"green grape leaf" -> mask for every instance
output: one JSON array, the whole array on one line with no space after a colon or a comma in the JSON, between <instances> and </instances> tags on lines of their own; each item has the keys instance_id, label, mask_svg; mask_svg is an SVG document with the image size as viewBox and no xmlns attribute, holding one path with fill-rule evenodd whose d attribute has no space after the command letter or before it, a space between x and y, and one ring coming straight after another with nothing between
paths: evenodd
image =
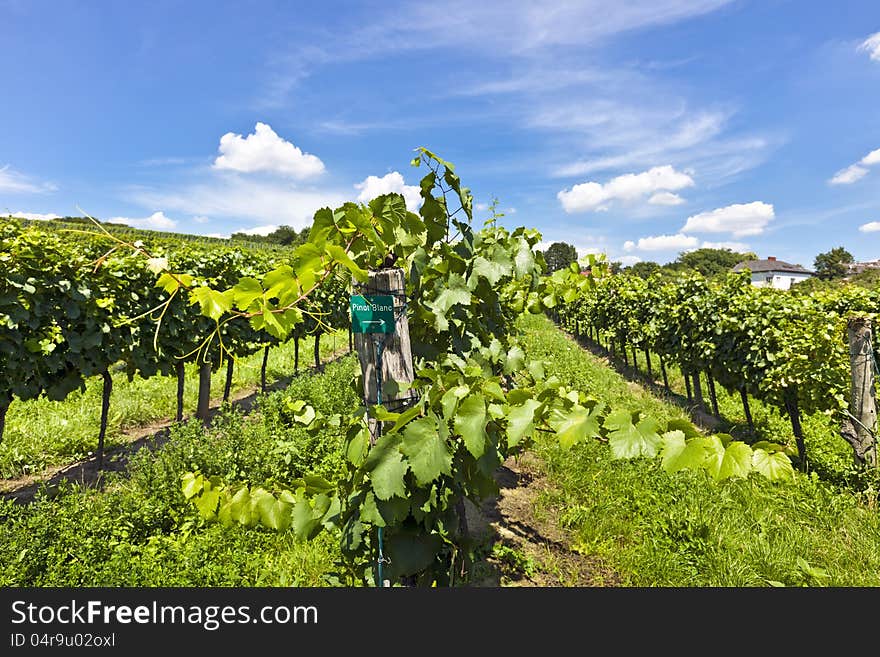
<instances>
[{"instance_id":1,"label":"green grape leaf","mask_svg":"<svg viewBox=\"0 0 880 657\"><path fill-rule=\"evenodd\" d=\"M395 495L402 497L406 497L406 489L404 479L408 466L404 461L399 448L402 441L400 434L387 434L380 437L374 446L370 449L363 467L370 475L374 491L378 499L386 500Z\"/></svg>"},{"instance_id":2,"label":"green grape leaf","mask_svg":"<svg viewBox=\"0 0 880 657\"><path fill-rule=\"evenodd\" d=\"M604 427L610 430L608 434L609 442L614 459L634 458L639 456L652 457L657 455L660 444L659 423L651 417L644 417L633 426L631 413L622 409L608 415L604 423Z\"/></svg>"},{"instance_id":3,"label":"green grape leaf","mask_svg":"<svg viewBox=\"0 0 880 657\"><path fill-rule=\"evenodd\" d=\"M255 300L262 298L263 294L263 290L261 284L256 279L249 277L244 277L232 288L234 305L241 311L247 311L248 309Z\"/></svg>"},{"instance_id":4,"label":"green grape leaf","mask_svg":"<svg viewBox=\"0 0 880 657\"><path fill-rule=\"evenodd\" d=\"M556 432L561 448L570 449L576 442L599 435L599 426L596 409L591 410L576 403L572 408L567 411L556 409L552 413L548 423Z\"/></svg>"},{"instance_id":5,"label":"green grape leaf","mask_svg":"<svg viewBox=\"0 0 880 657\"><path fill-rule=\"evenodd\" d=\"M706 458L706 451L703 440L699 435L687 441L685 431L678 430L668 431L661 436L661 447L662 466L666 472L672 473L684 469L697 469L701 467Z\"/></svg>"},{"instance_id":6,"label":"green grape leaf","mask_svg":"<svg viewBox=\"0 0 880 657\"><path fill-rule=\"evenodd\" d=\"M753 469L772 481L779 481L789 479L794 476L794 470L790 458L782 451L775 450L769 451L759 447L753 446L752 465Z\"/></svg>"},{"instance_id":7,"label":"green grape leaf","mask_svg":"<svg viewBox=\"0 0 880 657\"><path fill-rule=\"evenodd\" d=\"M477 460L483 455L487 438L486 429L486 405L484 399L479 395L471 394L461 402L454 420L455 432L462 436L467 449Z\"/></svg>"},{"instance_id":8,"label":"green grape leaf","mask_svg":"<svg viewBox=\"0 0 880 657\"><path fill-rule=\"evenodd\" d=\"M401 450L407 458L411 469L419 485L424 486L435 480L442 474L451 474L452 456L438 429L438 420L435 415L411 421L404 429L404 436Z\"/></svg>"},{"instance_id":9,"label":"green grape leaf","mask_svg":"<svg viewBox=\"0 0 880 657\"><path fill-rule=\"evenodd\" d=\"M534 430L534 418L536 410L543 404L535 399L526 399L521 405L511 406L507 415L508 419L507 430L508 446L512 448L519 444L523 439L531 436Z\"/></svg>"},{"instance_id":10,"label":"green grape leaf","mask_svg":"<svg viewBox=\"0 0 880 657\"><path fill-rule=\"evenodd\" d=\"M190 305L197 303L200 305L201 314L215 320L216 321L225 313L232 309L233 301L233 290L228 290L222 293L205 286L193 288L190 292Z\"/></svg>"}]
</instances>

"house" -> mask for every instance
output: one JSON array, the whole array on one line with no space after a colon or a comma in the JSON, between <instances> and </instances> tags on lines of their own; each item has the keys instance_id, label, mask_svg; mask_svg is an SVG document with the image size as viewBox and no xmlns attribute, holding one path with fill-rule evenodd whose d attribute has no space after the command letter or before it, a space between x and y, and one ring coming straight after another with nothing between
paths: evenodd
<instances>
[{"instance_id":1,"label":"house","mask_svg":"<svg viewBox=\"0 0 880 657\"><path fill-rule=\"evenodd\" d=\"M773 287L779 289L788 290L794 284L812 277L814 273L797 264L792 264L778 260L774 255L765 259L744 261L734 266L733 271L738 272L748 269L751 273L751 282L754 287Z\"/></svg>"},{"instance_id":2,"label":"house","mask_svg":"<svg viewBox=\"0 0 880 657\"><path fill-rule=\"evenodd\" d=\"M880 269L880 259L871 261L851 263L847 265L847 276L862 273L867 270Z\"/></svg>"}]
</instances>

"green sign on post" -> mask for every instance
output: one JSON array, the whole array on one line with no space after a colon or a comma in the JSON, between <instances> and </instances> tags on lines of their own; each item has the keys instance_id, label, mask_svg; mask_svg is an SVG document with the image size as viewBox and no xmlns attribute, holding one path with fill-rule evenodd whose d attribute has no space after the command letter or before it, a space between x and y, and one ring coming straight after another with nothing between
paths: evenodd
<instances>
[{"instance_id":1,"label":"green sign on post","mask_svg":"<svg viewBox=\"0 0 880 657\"><path fill-rule=\"evenodd\" d=\"M352 326L352 333L395 333L394 302L393 296L387 295L370 296L352 295L350 299Z\"/></svg>"}]
</instances>

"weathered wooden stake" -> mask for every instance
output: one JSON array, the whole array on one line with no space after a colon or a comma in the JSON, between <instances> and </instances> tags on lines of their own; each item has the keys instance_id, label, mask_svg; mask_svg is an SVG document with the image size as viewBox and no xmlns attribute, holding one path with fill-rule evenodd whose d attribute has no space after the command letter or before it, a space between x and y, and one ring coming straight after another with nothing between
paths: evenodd
<instances>
[{"instance_id":1,"label":"weathered wooden stake","mask_svg":"<svg viewBox=\"0 0 880 657\"><path fill-rule=\"evenodd\" d=\"M661 355L660 357L659 355L661 371L665 389L667 393L670 392L667 372L665 367L665 363Z\"/></svg>"},{"instance_id":2,"label":"weathered wooden stake","mask_svg":"<svg viewBox=\"0 0 880 657\"><path fill-rule=\"evenodd\" d=\"M297 373L299 364L299 338L297 335L294 339L294 372Z\"/></svg>"},{"instance_id":3,"label":"weathered wooden stake","mask_svg":"<svg viewBox=\"0 0 880 657\"><path fill-rule=\"evenodd\" d=\"M703 396L700 374L698 370L693 373L693 381L694 401L696 402L698 409L702 411L705 410L705 404Z\"/></svg>"},{"instance_id":4,"label":"weathered wooden stake","mask_svg":"<svg viewBox=\"0 0 880 657\"><path fill-rule=\"evenodd\" d=\"M391 334L354 333L354 345L358 354L363 380L364 399L367 405L375 405L378 399L377 372L377 353L375 340L384 340L382 354L382 402L393 411L398 410L392 401L410 393L405 392L414 379L414 372L407 316L404 307L405 280L403 268L389 268L370 272L367 284L356 288L354 293L369 295L393 295L394 300L395 332ZM378 440L380 426L377 421L371 418L368 421L372 445Z\"/></svg>"},{"instance_id":5,"label":"weathered wooden stake","mask_svg":"<svg viewBox=\"0 0 880 657\"><path fill-rule=\"evenodd\" d=\"M104 441L107 427L108 419L110 398L113 384L112 377L108 370L103 370L102 375L103 380L102 401L100 425L97 452L97 468L99 471L103 469L104 453Z\"/></svg>"},{"instance_id":6,"label":"weathered wooden stake","mask_svg":"<svg viewBox=\"0 0 880 657\"><path fill-rule=\"evenodd\" d=\"M796 386L792 386L784 390L783 397L785 409L789 416L796 442L800 464L800 470L806 472L808 465L804 437L800 419L800 414Z\"/></svg>"},{"instance_id":7,"label":"weathered wooden stake","mask_svg":"<svg viewBox=\"0 0 880 657\"><path fill-rule=\"evenodd\" d=\"M748 399L748 395L745 387L740 388L740 393L743 407L747 422L751 433L754 434L756 430L751 413Z\"/></svg>"},{"instance_id":8,"label":"weathered wooden stake","mask_svg":"<svg viewBox=\"0 0 880 657\"><path fill-rule=\"evenodd\" d=\"M687 397L689 403L692 403L693 399L690 375L684 372L682 372L685 381Z\"/></svg>"},{"instance_id":9,"label":"weathered wooden stake","mask_svg":"<svg viewBox=\"0 0 880 657\"><path fill-rule=\"evenodd\" d=\"M877 467L877 447L876 443L877 415L875 400L875 383L874 358L872 342L872 328L870 318L859 316L849 318L847 322L851 375L851 396L849 406L850 417L843 419L841 431L843 436L853 447L856 463Z\"/></svg>"},{"instance_id":10,"label":"weathered wooden stake","mask_svg":"<svg viewBox=\"0 0 880 657\"><path fill-rule=\"evenodd\" d=\"M6 416L11 400L9 401L3 401L0 405L0 442L2 442L4 432L5 428L5 420Z\"/></svg>"},{"instance_id":11,"label":"weathered wooden stake","mask_svg":"<svg viewBox=\"0 0 880 657\"><path fill-rule=\"evenodd\" d=\"M314 349L315 369L320 372L321 371L320 348L320 341L321 333L316 333L314 341Z\"/></svg>"},{"instance_id":12,"label":"weathered wooden stake","mask_svg":"<svg viewBox=\"0 0 880 657\"><path fill-rule=\"evenodd\" d=\"M270 347L267 344L264 348L261 366L261 392L266 392L266 378L267 364L269 352Z\"/></svg>"},{"instance_id":13,"label":"weathered wooden stake","mask_svg":"<svg viewBox=\"0 0 880 657\"><path fill-rule=\"evenodd\" d=\"M652 362L651 364L650 350L646 349L645 350L646 361L647 367L647 372L649 377L653 382Z\"/></svg>"},{"instance_id":14,"label":"weathered wooden stake","mask_svg":"<svg viewBox=\"0 0 880 657\"><path fill-rule=\"evenodd\" d=\"M177 402L176 421L181 422L183 418L184 395L185 379L185 365L183 361L178 361L175 366L177 381L177 391L176 398Z\"/></svg>"},{"instance_id":15,"label":"weathered wooden stake","mask_svg":"<svg viewBox=\"0 0 880 657\"><path fill-rule=\"evenodd\" d=\"M226 374L223 397L223 402L227 402L230 396L234 369L234 359L231 357L227 357L227 365Z\"/></svg>"},{"instance_id":16,"label":"weathered wooden stake","mask_svg":"<svg viewBox=\"0 0 880 657\"><path fill-rule=\"evenodd\" d=\"M204 424L208 424L210 409L210 398L211 376L212 368L210 362L203 362L199 364L199 382L198 399L196 415Z\"/></svg>"},{"instance_id":17,"label":"weathered wooden stake","mask_svg":"<svg viewBox=\"0 0 880 657\"><path fill-rule=\"evenodd\" d=\"M709 392L713 413L716 417L720 417L718 407L715 383L711 374L707 369L706 374Z\"/></svg>"}]
</instances>

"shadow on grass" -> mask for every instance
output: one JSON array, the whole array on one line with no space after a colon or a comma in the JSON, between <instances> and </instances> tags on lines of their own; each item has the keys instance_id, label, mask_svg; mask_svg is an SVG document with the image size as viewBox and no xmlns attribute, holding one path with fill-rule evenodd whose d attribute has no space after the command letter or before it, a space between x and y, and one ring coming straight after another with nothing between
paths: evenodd
<instances>
[{"instance_id":1,"label":"shadow on grass","mask_svg":"<svg viewBox=\"0 0 880 657\"><path fill-rule=\"evenodd\" d=\"M51 498L61 481L98 489L103 487L105 472L125 472L131 456L144 447L153 451L161 447L169 440L172 426L179 423L173 420L166 420L137 427L123 433L133 439L124 444L105 450L103 468L99 470L97 455L57 468L51 468L42 474L22 479L23 484L1 494L2 499L23 503L33 502L40 491ZM223 402L221 398L212 400L206 425L210 426L213 419L221 412L231 407L239 409L246 414L253 410L261 395L285 389L297 378L321 373L326 366L349 355L346 347L319 365L299 369L297 373L283 376L266 385L265 392L258 386L240 390L237 395L232 395L230 401ZM183 416L181 423L185 423L195 416Z\"/></svg>"},{"instance_id":2,"label":"shadow on grass","mask_svg":"<svg viewBox=\"0 0 880 657\"><path fill-rule=\"evenodd\" d=\"M599 358L604 359L611 368L629 382L637 383L654 395L684 410L695 424L705 431L726 433L749 444L764 439L763 435L770 431L770 427L756 418L754 432L746 421L733 420L722 413L715 415L709 409L709 396L707 390L704 397L705 406L701 408L697 401L677 392L663 382L660 365L649 374L626 361L618 355L612 355L610 351L596 341L585 335L578 336L558 327L562 331L581 347Z\"/></svg>"}]
</instances>

